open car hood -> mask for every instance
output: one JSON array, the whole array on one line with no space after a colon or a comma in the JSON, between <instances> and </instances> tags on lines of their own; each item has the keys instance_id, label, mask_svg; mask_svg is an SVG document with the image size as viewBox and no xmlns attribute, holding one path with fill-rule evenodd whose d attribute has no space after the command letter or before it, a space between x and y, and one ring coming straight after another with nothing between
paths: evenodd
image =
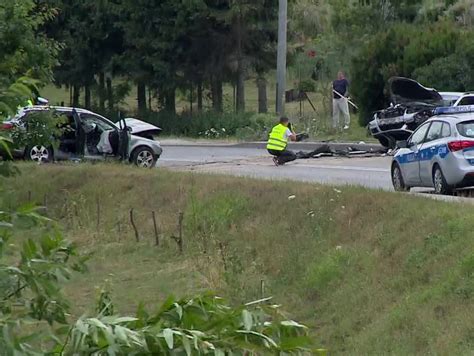
<instances>
[{"instance_id":1,"label":"open car hood","mask_svg":"<svg viewBox=\"0 0 474 356\"><path fill-rule=\"evenodd\" d=\"M132 118L127 118L123 120L125 120L127 127L130 127L132 135L133 134L145 134L145 133L152 136L159 134L162 130L161 128L140 120Z\"/></svg>"},{"instance_id":2,"label":"open car hood","mask_svg":"<svg viewBox=\"0 0 474 356\"><path fill-rule=\"evenodd\" d=\"M388 80L391 100L394 105L399 104L419 103L432 104L440 104L443 99L439 92L432 88L426 88L416 81L408 78L398 77L393 77Z\"/></svg>"}]
</instances>

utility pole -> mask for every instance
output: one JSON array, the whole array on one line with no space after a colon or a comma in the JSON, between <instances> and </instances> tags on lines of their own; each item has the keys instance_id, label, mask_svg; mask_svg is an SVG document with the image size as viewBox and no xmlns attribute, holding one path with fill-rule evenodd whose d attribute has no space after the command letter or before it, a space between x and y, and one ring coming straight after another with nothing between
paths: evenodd
<instances>
[{"instance_id":1,"label":"utility pole","mask_svg":"<svg viewBox=\"0 0 474 356\"><path fill-rule=\"evenodd\" d=\"M279 0L279 20L278 39L277 62L277 75L276 98L276 112L280 115L284 115L285 111L285 101L286 79L286 68L287 46L287 0Z\"/></svg>"}]
</instances>

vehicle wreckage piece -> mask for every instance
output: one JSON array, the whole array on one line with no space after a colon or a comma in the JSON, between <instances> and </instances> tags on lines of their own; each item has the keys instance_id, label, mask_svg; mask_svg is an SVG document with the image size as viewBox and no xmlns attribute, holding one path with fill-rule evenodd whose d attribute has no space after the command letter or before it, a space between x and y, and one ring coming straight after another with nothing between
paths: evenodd
<instances>
[{"instance_id":1,"label":"vehicle wreckage piece","mask_svg":"<svg viewBox=\"0 0 474 356\"><path fill-rule=\"evenodd\" d=\"M396 141L408 139L415 129L428 119L433 116L433 109L443 106L451 106L462 93L441 93L434 89L425 87L416 81L408 78L398 77L393 77L388 80L390 94L391 106L387 109L378 111L374 113L373 120L369 123L368 128L370 132L384 147L395 148Z\"/></svg>"},{"instance_id":2,"label":"vehicle wreckage piece","mask_svg":"<svg viewBox=\"0 0 474 356\"><path fill-rule=\"evenodd\" d=\"M374 151L372 150L368 151L362 150L358 150L354 147L348 146L344 149L338 149L340 150L332 149L329 145L325 144L312 151L308 152L300 151L296 153L297 159L306 159L326 157L332 157L336 156L343 157L359 156L370 155L370 156L377 155L382 155L387 153L387 149L382 149Z\"/></svg>"}]
</instances>

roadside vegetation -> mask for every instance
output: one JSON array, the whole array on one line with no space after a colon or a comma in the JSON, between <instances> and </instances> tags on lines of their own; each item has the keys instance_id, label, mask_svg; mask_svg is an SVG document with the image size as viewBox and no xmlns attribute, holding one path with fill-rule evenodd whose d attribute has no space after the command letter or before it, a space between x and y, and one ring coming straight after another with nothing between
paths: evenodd
<instances>
[{"instance_id":1,"label":"roadside vegetation","mask_svg":"<svg viewBox=\"0 0 474 356\"><path fill-rule=\"evenodd\" d=\"M162 171L146 172L113 165L45 166L21 164L21 176L4 181L3 205L14 208L30 201L45 206L48 217L58 220L61 231L76 244L81 253L90 254L89 273L72 279L65 287L65 294L74 301L72 312L73 317L94 313L93 301L105 289L113 300L116 309L128 315L135 312L138 300L149 310L155 310L157 303L172 294L179 298L209 290L227 298L233 305L270 296L274 297L271 303L282 304L290 311L287 318L299 320L312 328L311 336L316 343L336 354L468 354L472 349L474 284L474 241L471 237L474 226L474 216L470 207L399 194L348 187L337 188L285 182L266 182L248 179L173 173ZM138 237L130 221L132 213ZM178 241L182 237L182 254ZM155 234L153 211L157 227Z\"/></svg>"}]
</instances>

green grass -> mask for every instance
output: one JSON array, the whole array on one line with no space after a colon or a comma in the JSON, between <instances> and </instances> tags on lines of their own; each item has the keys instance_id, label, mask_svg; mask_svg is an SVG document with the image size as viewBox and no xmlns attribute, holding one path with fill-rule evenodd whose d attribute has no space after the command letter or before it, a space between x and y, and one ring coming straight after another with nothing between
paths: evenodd
<instances>
[{"instance_id":1,"label":"green grass","mask_svg":"<svg viewBox=\"0 0 474 356\"><path fill-rule=\"evenodd\" d=\"M167 295L190 295L201 290L213 290L235 302L249 301L261 297L263 280L265 296L274 296L274 302L285 306L291 316L311 326L318 343L339 355L469 355L474 347L474 213L471 207L400 194L346 187L335 190L331 187L308 184L264 181L220 176L174 173L163 170L146 171L118 165L44 165L21 164L21 176L5 181L4 205L16 206L26 202L30 191L33 201L46 202L49 216L58 220L66 235L80 246L82 252L92 254L89 273L75 279L64 288L75 304L74 314L80 315L89 311L100 287L107 285L111 290L118 307L123 312L133 312L140 300L150 307L156 306ZM176 236L179 211L184 213L184 254L180 256L172 236ZM161 238L160 248L155 246L151 211L156 212ZM129 220L129 211L133 207L141 241L137 244ZM296 195L294 200L287 200L288 195Z\"/></svg>"}]
</instances>

